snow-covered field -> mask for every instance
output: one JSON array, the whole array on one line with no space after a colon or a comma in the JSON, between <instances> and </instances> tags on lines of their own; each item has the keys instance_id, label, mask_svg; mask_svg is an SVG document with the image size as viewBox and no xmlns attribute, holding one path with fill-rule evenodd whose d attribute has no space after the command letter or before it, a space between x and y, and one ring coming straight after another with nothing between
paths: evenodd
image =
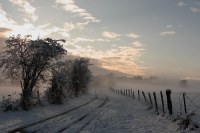
<instances>
[{"instance_id":1,"label":"snow-covered field","mask_svg":"<svg viewBox=\"0 0 200 133\"><path fill-rule=\"evenodd\" d=\"M200 132L198 131L177 131L177 123L173 122L169 119L167 113L164 117L155 114L153 109L147 111L147 106L143 101L139 101L130 97L123 96L112 92L106 88L106 89L98 88L100 89L91 90L89 94L82 96L78 98L74 98L62 105L51 105L43 107L36 107L29 111L7 112L8 113L0 112L0 132L4 132L11 131L18 128L22 131L34 132L34 131L43 133L44 132L59 132L74 133L78 132L85 133L158 133L191 132ZM98 96L98 98L94 100L95 96L95 92Z\"/></svg>"}]
</instances>

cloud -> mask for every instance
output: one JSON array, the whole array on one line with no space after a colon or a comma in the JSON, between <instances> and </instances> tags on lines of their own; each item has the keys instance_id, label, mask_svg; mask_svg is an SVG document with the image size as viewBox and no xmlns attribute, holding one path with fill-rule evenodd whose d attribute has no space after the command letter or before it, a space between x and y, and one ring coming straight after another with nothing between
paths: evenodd
<instances>
[{"instance_id":1,"label":"cloud","mask_svg":"<svg viewBox=\"0 0 200 133\"><path fill-rule=\"evenodd\" d=\"M75 0L56 0L56 4L60 4L62 5L62 9L66 10L67 11L75 14L79 16L80 17L81 17L88 22L100 22L100 20L96 19L94 16L84 9L79 7L79 6L76 5Z\"/></svg>"},{"instance_id":2,"label":"cloud","mask_svg":"<svg viewBox=\"0 0 200 133\"><path fill-rule=\"evenodd\" d=\"M169 29L173 27L173 25L167 25L166 28Z\"/></svg>"},{"instance_id":3,"label":"cloud","mask_svg":"<svg viewBox=\"0 0 200 133\"><path fill-rule=\"evenodd\" d=\"M111 49L107 50L96 50L92 47L91 46L83 47L80 45L74 45L74 48L67 48L69 52L76 56L79 56L93 59L96 61L92 63L100 67L108 70L121 72L130 75L143 75L145 72L145 68L139 65L138 64L139 60L138 58L144 53L145 49L136 48L123 46L119 47L115 47Z\"/></svg>"},{"instance_id":4,"label":"cloud","mask_svg":"<svg viewBox=\"0 0 200 133\"><path fill-rule=\"evenodd\" d=\"M83 30L86 25L88 25L89 22L87 20L86 22L80 23L79 23L65 22L64 25L64 29L68 32L74 30L78 30L76 29L80 30Z\"/></svg>"},{"instance_id":5,"label":"cloud","mask_svg":"<svg viewBox=\"0 0 200 133\"><path fill-rule=\"evenodd\" d=\"M25 13L29 19L30 18L32 21L36 21L38 18L39 17L35 14L36 8L35 8L26 0L8 0L15 5L19 6Z\"/></svg>"},{"instance_id":6,"label":"cloud","mask_svg":"<svg viewBox=\"0 0 200 133\"><path fill-rule=\"evenodd\" d=\"M190 10L195 13L200 12L200 9L199 8L191 7Z\"/></svg>"},{"instance_id":7,"label":"cloud","mask_svg":"<svg viewBox=\"0 0 200 133\"><path fill-rule=\"evenodd\" d=\"M54 37L50 35L57 33L56 34L58 35L58 37L62 37L69 38L69 34L65 28L61 27L54 27L56 26L50 27L50 23L45 24L37 26L35 26L32 24L27 22L23 24L17 24L17 22L11 19L7 14L1 7L1 4L0 7L0 19L1 19L0 23L1 29L2 27L1 31L1 35L5 37L9 37L9 36L21 34L23 37L23 35L27 35L31 34L33 39L36 39L39 35L41 38L46 37ZM82 23L77 23L77 25L82 25ZM4 31L2 31L3 30L4 28Z\"/></svg>"},{"instance_id":8,"label":"cloud","mask_svg":"<svg viewBox=\"0 0 200 133\"><path fill-rule=\"evenodd\" d=\"M175 35L177 33L174 31L164 31L166 32L161 32L160 35L163 36L171 35Z\"/></svg>"},{"instance_id":9,"label":"cloud","mask_svg":"<svg viewBox=\"0 0 200 133\"><path fill-rule=\"evenodd\" d=\"M79 37L78 37L74 39L73 40L71 43L72 44L76 44L82 42L95 42L95 39L91 39Z\"/></svg>"},{"instance_id":10,"label":"cloud","mask_svg":"<svg viewBox=\"0 0 200 133\"><path fill-rule=\"evenodd\" d=\"M65 24L64 22L64 28L66 31L70 31L76 29L77 29L77 25L75 24L66 22Z\"/></svg>"},{"instance_id":11,"label":"cloud","mask_svg":"<svg viewBox=\"0 0 200 133\"><path fill-rule=\"evenodd\" d=\"M136 39L141 37L141 36L133 33L129 33L127 36L131 38L132 38Z\"/></svg>"},{"instance_id":12,"label":"cloud","mask_svg":"<svg viewBox=\"0 0 200 133\"><path fill-rule=\"evenodd\" d=\"M196 13L200 12L200 8L195 7L191 7L189 8L192 12ZM189 5L182 1L179 1L177 5L182 7L183 6L187 6ZM195 2L193 3L197 5L197 6L200 5L200 2Z\"/></svg>"},{"instance_id":13,"label":"cloud","mask_svg":"<svg viewBox=\"0 0 200 133\"><path fill-rule=\"evenodd\" d=\"M112 32L104 32L103 31L102 36L106 38L114 39L122 35Z\"/></svg>"},{"instance_id":14,"label":"cloud","mask_svg":"<svg viewBox=\"0 0 200 133\"><path fill-rule=\"evenodd\" d=\"M1 35L3 37L9 37L9 36L21 34L22 36L31 34L32 35L32 39L36 39L39 37L43 38L47 37L66 38L70 38L69 29L68 27L68 30L65 26L63 27L50 26L52 25L49 23L36 26L31 23L27 22L23 24L19 24L15 21L10 18L8 14L1 8L1 4L0 7L0 16L1 20L0 22L0 26L5 29L10 29L3 32L2 30ZM84 25L87 23L76 23L76 26L80 29ZM72 26L71 28L73 28Z\"/></svg>"},{"instance_id":15,"label":"cloud","mask_svg":"<svg viewBox=\"0 0 200 133\"><path fill-rule=\"evenodd\" d=\"M135 47L142 47L144 44L138 41L136 41L131 44Z\"/></svg>"},{"instance_id":16,"label":"cloud","mask_svg":"<svg viewBox=\"0 0 200 133\"><path fill-rule=\"evenodd\" d=\"M182 1L179 1L177 5L182 7L183 6L187 6L187 4Z\"/></svg>"},{"instance_id":17,"label":"cloud","mask_svg":"<svg viewBox=\"0 0 200 133\"><path fill-rule=\"evenodd\" d=\"M6 12L2 9L1 4L0 5L0 20L1 18L0 25L1 27L5 27L6 28L7 27L8 29L10 25L16 24L16 22L10 18L8 18L8 16Z\"/></svg>"},{"instance_id":18,"label":"cloud","mask_svg":"<svg viewBox=\"0 0 200 133\"><path fill-rule=\"evenodd\" d=\"M109 42L110 40L99 38L95 39L87 38L79 37L75 37L77 38L72 38L68 39L67 43L65 44L69 46L69 45L72 46L80 44L84 42L90 43L95 42Z\"/></svg>"}]
</instances>

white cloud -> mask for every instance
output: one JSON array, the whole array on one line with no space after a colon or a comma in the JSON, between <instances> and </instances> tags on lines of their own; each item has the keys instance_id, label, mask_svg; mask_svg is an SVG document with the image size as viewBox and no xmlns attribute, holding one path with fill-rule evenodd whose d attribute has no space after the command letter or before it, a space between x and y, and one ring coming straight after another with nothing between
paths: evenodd
<instances>
[{"instance_id":1,"label":"white cloud","mask_svg":"<svg viewBox=\"0 0 200 133\"><path fill-rule=\"evenodd\" d=\"M103 32L102 35L103 36L106 38L108 38L112 39L116 38L120 36L121 35L113 32Z\"/></svg>"},{"instance_id":2,"label":"white cloud","mask_svg":"<svg viewBox=\"0 0 200 133\"><path fill-rule=\"evenodd\" d=\"M74 0L56 0L56 3L69 4L74 4Z\"/></svg>"},{"instance_id":3,"label":"white cloud","mask_svg":"<svg viewBox=\"0 0 200 133\"><path fill-rule=\"evenodd\" d=\"M75 13L76 13L75 10L78 9L79 9L79 7L73 4L64 4L66 5L62 6L63 9L70 12Z\"/></svg>"},{"instance_id":4,"label":"white cloud","mask_svg":"<svg viewBox=\"0 0 200 133\"><path fill-rule=\"evenodd\" d=\"M167 25L166 28L169 29L173 27L173 25Z\"/></svg>"},{"instance_id":5,"label":"white cloud","mask_svg":"<svg viewBox=\"0 0 200 133\"><path fill-rule=\"evenodd\" d=\"M178 4L178 6L186 6L187 4L182 1L179 1Z\"/></svg>"},{"instance_id":6,"label":"white cloud","mask_svg":"<svg viewBox=\"0 0 200 133\"><path fill-rule=\"evenodd\" d=\"M94 42L96 40L92 39L85 38L79 37L78 37L74 39L74 43L85 42Z\"/></svg>"},{"instance_id":7,"label":"white cloud","mask_svg":"<svg viewBox=\"0 0 200 133\"><path fill-rule=\"evenodd\" d=\"M80 6L77 6L74 0L56 0L57 5L58 4L61 4L63 9L67 11L75 14L81 17L85 20L89 22L99 22L101 21L97 19L92 15L84 9L79 7Z\"/></svg>"},{"instance_id":8,"label":"white cloud","mask_svg":"<svg viewBox=\"0 0 200 133\"><path fill-rule=\"evenodd\" d=\"M200 12L200 9L199 8L191 7L190 9L191 11L197 13L195 12Z\"/></svg>"},{"instance_id":9,"label":"white cloud","mask_svg":"<svg viewBox=\"0 0 200 133\"><path fill-rule=\"evenodd\" d=\"M78 30L76 29L80 30L84 30L82 29L86 28L84 27L90 23L87 21L85 22L81 22L83 23L79 22L78 23L66 22L64 24L64 29L68 32L74 30Z\"/></svg>"},{"instance_id":10,"label":"white cloud","mask_svg":"<svg viewBox=\"0 0 200 133\"><path fill-rule=\"evenodd\" d=\"M87 17L92 16L88 13L84 12L80 12L79 16L83 17Z\"/></svg>"},{"instance_id":11,"label":"white cloud","mask_svg":"<svg viewBox=\"0 0 200 133\"><path fill-rule=\"evenodd\" d=\"M134 39L142 37L140 35L132 33L129 33L127 36L131 38L135 38Z\"/></svg>"},{"instance_id":12,"label":"white cloud","mask_svg":"<svg viewBox=\"0 0 200 133\"><path fill-rule=\"evenodd\" d=\"M41 25L39 25L38 28L42 28L40 29L46 28L51 24L49 23Z\"/></svg>"},{"instance_id":13,"label":"white cloud","mask_svg":"<svg viewBox=\"0 0 200 133\"><path fill-rule=\"evenodd\" d=\"M39 17L35 14L36 8L35 8L26 0L8 0L15 5L19 6L25 13L29 19L30 18L32 21L36 21L38 18Z\"/></svg>"},{"instance_id":14,"label":"white cloud","mask_svg":"<svg viewBox=\"0 0 200 133\"><path fill-rule=\"evenodd\" d=\"M174 31L163 31L165 32L161 32L160 35L163 36L171 35L175 35L177 33Z\"/></svg>"},{"instance_id":15,"label":"white cloud","mask_svg":"<svg viewBox=\"0 0 200 133\"><path fill-rule=\"evenodd\" d=\"M66 22L65 24L64 22L64 28L66 31L70 31L76 29L77 27L77 25L75 24Z\"/></svg>"},{"instance_id":16,"label":"white cloud","mask_svg":"<svg viewBox=\"0 0 200 133\"><path fill-rule=\"evenodd\" d=\"M131 44L135 47L142 47L144 44L138 41L136 41Z\"/></svg>"},{"instance_id":17,"label":"white cloud","mask_svg":"<svg viewBox=\"0 0 200 133\"><path fill-rule=\"evenodd\" d=\"M75 38L70 38L67 42L67 44L73 46L74 45L81 44L83 42L91 42L89 43L94 42L109 42L110 40L100 38L96 39L87 38L81 37L77 37Z\"/></svg>"}]
</instances>

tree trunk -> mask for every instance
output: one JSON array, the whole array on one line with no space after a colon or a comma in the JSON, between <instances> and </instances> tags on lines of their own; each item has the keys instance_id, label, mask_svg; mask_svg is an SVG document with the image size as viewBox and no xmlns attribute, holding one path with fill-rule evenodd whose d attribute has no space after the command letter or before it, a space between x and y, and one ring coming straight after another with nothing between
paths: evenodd
<instances>
[{"instance_id":1,"label":"tree trunk","mask_svg":"<svg viewBox=\"0 0 200 133\"><path fill-rule=\"evenodd\" d=\"M21 104L23 105L21 105L24 110L28 111L29 110L30 102L29 90L27 89L25 89L21 92L24 93L22 95Z\"/></svg>"}]
</instances>

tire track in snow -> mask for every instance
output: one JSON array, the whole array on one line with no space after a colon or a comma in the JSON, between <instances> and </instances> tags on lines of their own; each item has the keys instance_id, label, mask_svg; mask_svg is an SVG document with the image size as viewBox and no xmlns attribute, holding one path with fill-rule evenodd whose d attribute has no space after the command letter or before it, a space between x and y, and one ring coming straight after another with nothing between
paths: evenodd
<instances>
[{"instance_id":1,"label":"tire track in snow","mask_svg":"<svg viewBox=\"0 0 200 133\"><path fill-rule=\"evenodd\" d=\"M101 106L103 100L97 99L96 100L86 106L83 107L73 111L66 115L61 118L57 119L53 121L47 121L49 122L42 124L44 125L39 125L25 129L30 132L34 132L43 133L43 132L54 133L59 132L59 131L67 126L73 125L75 122L83 119L88 116L87 115L88 113L89 115L92 111L97 109L100 104Z\"/></svg>"},{"instance_id":2,"label":"tire track in snow","mask_svg":"<svg viewBox=\"0 0 200 133\"><path fill-rule=\"evenodd\" d=\"M98 115L98 113L102 111L104 106L108 103L108 101L106 98L96 109L88 113L76 121L74 121L74 123L66 127L59 131L61 133L69 133L67 132L74 133L78 133L80 132L95 119Z\"/></svg>"},{"instance_id":3,"label":"tire track in snow","mask_svg":"<svg viewBox=\"0 0 200 133\"><path fill-rule=\"evenodd\" d=\"M68 110L62 113L49 117L35 122L30 124L18 127L13 130L7 132L12 133L27 133L23 130L25 129L32 126L45 122L51 119L53 119L60 116L65 115L73 111L82 107L86 106L95 100L97 98L94 98L85 103L74 108Z\"/></svg>"}]
</instances>

